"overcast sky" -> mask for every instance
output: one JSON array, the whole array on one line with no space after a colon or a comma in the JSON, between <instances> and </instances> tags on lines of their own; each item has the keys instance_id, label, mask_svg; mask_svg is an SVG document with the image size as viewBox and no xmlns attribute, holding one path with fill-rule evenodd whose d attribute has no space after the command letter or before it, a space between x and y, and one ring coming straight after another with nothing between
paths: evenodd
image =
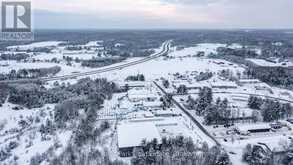
<instances>
[{"instance_id":1,"label":"overcast sky","mask_svg":"<svg viewBox=\"0 0 293 165\"><path fill-rule=\"evenodd\" d=\"M74 28L72 29L85 28L103 29L110 28L129 28L134 29L141 28L145 29L154 28L162 28L166 29L173 28L186 28L190 29L211 28L215 29L222 28L293 28L293 0L32 0L33 11L33 22L34 28L59 28L63 29Z\"/></svg>"}]
</instances>

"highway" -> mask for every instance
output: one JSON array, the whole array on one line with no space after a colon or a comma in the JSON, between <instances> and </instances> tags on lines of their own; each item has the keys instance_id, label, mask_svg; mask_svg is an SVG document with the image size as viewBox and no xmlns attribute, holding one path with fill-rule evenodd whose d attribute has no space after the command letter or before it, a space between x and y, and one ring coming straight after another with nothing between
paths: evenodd
<instances>
[{"instance_id":1,"label":"highway","mask_svg":"<svg viewBox=\"0 0 293 165\"><path fill-rule=\"evenodd\" d=\"M71 75L66 75L50 77L46 77L33 79L26 79L8 80L0 81L0 83L21 83L38 81L43 82L54 81L59 80L63 80L80 77L93 75L97 74L104 73L116 70L118 70L135 65L139 64L155 59L164 55L168 53L170 49L171 43L171 41L167 41L162 44L162 49L161 51L157 53L139 60L134 61L123 64L110 67L103 68L86 72L70 74Z\"/></svg>"}]
</instances>

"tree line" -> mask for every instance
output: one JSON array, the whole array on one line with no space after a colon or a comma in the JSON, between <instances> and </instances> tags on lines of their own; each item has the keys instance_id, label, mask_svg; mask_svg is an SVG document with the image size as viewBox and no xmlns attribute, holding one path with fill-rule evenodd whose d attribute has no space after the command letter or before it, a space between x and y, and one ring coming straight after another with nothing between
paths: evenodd
<instances>
[{"instance_id":1,"label":"tree line","mask_svg":"<svg viewBox=\"0 0 293 165\"><path fill-rule=\"evenodd\" d=\"M126 78L126 81L145 81L145 76L142 74L138 74L136 75L131 75Z\"/></svg>"},{"instance_id":2,"label":"tree line","mask_svg":"<svg viewBox=\"0 0 293 165\"><path fill-rule=\"evenodd\" d=\"M268 98L264 99L260 97L252 96L250 96L248 102L248 107L252 109L259 110L261 115L263 119L263 121L268 122L275 121L277 120L291 117L293 114L293 108L290 103L281 103L280 101L269 99Z\"/></svg>"},{"instance_id":3,"label":"tree line","mask_svg":"<svg viewBox=\"0 0 293 165\"><path fill-rule=\"evenodd\" d=\"M293 75L292 70L289 69L284 67L273 67L255 66L249 66L245 74L250 78L256 78L261 80L262 81L275 86L279 86L291 89L293 89Z\"/></svg>"},{"instance_id":4,"label":"tree line","mask_svg":"<svg viewBox=\"0 0 293 165\"><path fill-rule=\"evenodd\" d=\"M155 139L150 142L142 141L142 147L138 147L134 148L133 153L133 157L131 160L131 164L136 165L144 165L148 164L157 165L176 165L180 164L189 165L231 165L228 154L218 146L214 146L209 148L207 144L199 145L194 144L192 138L186 138L182 136L171 138L163 138L161 144Z\"/></svg>"},{"instance_id":5,"label":"tree line","mask_svg":"<svg viewBox=\"0 0 293 165\"><path fill-rule=\"evenodd\" d=\"M6 74L0 73L0 81L3 80L8 80L23 79L34 78L47 77L50 75L55 75L61 71L61 67L59 66L56 66L47 68L27 69L21 69L17 70L13 69L8 73Z\"/></svg>"},{"instance_id":6,"label":"tree line","mask_svg":"<svg viewBox=\"0 0 293 165\"><path fill-rule=\"evenodd\" d=\"M222 100L219 98L217 98L216 102L213 102L212 88L205 87L201 89L200 90L200 91L197 98L195 100L193 97L189 96L187 101L185 105L186 108L190 110L195 110L195 113L200 116L204 116L205 122L205 124L211 125L212 124L226 124L228 123L231 116L231 111L229 107L228 106L228 101L226 98Z\"/></svg>"},{"instance_id":7,"label":"tree line","mask_svg":"<svg viewBox=\"0 0 293 165\"><path fill-rule=\"evenodd\" d=\"M14 60L19 61L27 59L29 56L27 53L19 53L15 54L11 53L2 53L0 56L0 61L3 60Z\"/></svg>"},{"instance_id":8,"label":"tree line","mask_svg":"<svg viewBox=\"0 0 293 165\"><path fill-rule=\"evenodd\" d=\"M45 104L60 104L64 101L64 104L71 104L72 107L83 107L90 104L94 105L98 105L102 100L111 98L113 92L118 90L116 84L109 82L105 79L100 79L92 80L89 78L85 78L80 80L76 84L70 85L72 84L59 84L58 82L54 83L55 87L53 88L47 89L41 84L36 83L16 84L11 84L1 85L0 88L3 88L3 91L7 91L5 96L9 96L8 101L12 103L17 104L29 108L37 108L41 107ZM61 110L62 108L61 104L60 106Z\"/></svg>"},{"instance_id":9,"label":"tree line","mask_svg":"<svg viewBox=\"0 0 293 165\"><path fill-rule=\"evenodd\" d=\"M117 57L119 58L110 57L112 58L95 58L87 60L81 60L81 66L93 68L96 68L105 66L120 62L121 62L127 58L121 57Z\"/></svg>"}]
</instances>

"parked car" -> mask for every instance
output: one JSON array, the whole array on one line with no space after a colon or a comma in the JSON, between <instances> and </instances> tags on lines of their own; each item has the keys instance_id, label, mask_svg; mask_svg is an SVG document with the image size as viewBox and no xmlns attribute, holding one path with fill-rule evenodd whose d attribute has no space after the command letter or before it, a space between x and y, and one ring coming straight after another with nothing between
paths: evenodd
<instances>
[{"instance_id":1,"label":"parked car","mask_svg":"<svg viewBox=\"0 0 293 165\"><path fill-rule=\"evenodd\" d=\"M292 124L293 124L293 119L287 119L288 122Z\"/></svg>"},{"instance_id":2,"label":"parked car","mask_svg":"<svg viewBox=\"0 0 293 165\"><path fill-rule=\"evenodd\" d=\"M277 123L272 123L270 124L271 128L276 129L281 129L282 128L282 124L279 122L275 122Z\"/></svg>"},{"instance_id":3,"label":"parked car","mask_svg":"<svg viewBox=\"0 0 293 165\"><path fill-rule=\"evenodd\" d=\"M233 124L225 124L224 127L226 128L228 128L235 125Z\"/></svg>"}]
</instances>

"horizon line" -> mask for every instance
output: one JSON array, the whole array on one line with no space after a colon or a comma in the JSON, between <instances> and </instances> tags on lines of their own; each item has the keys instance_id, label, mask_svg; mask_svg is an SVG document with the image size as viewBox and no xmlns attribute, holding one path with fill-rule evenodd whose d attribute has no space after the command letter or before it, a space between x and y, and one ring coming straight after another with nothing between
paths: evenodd
<instances>
[{"instance_id":1,"label":"horizon line","mask_svg":"<svg viewBox=\"0 0 293 165\"><path fill-rule=\"evenodd\" d=\"M202 30L213 31L250 31L269 30L282 30L280 31L287 30L293 30L293 28L36 28L32 29L33 33L35 31L48 31L52 30L59 31L76 31L80 30L97 31L127 31L131 30L142 31L152 31L156 30L165 31L198 31Z\"/></svg>"}]
</instances>

